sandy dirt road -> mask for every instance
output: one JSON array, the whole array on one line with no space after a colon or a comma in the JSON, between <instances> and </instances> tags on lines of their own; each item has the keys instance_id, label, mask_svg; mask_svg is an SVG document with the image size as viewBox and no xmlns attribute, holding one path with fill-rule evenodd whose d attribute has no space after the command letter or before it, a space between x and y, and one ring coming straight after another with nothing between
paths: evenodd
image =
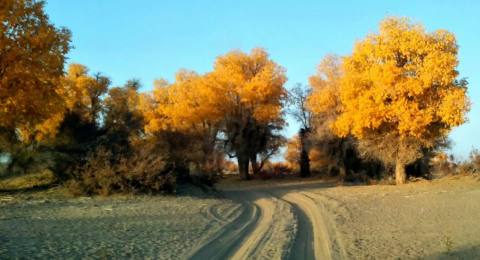
<instances>
[{"instance_id":1,"label":"sandy dirt road","mask_svg":"<svg viewBox=\"0 0 480 260\"><path fill-rule=\"evenodd\" d=\"M400 186L383 185L367 186L338 186L333 183L318 181L295 182L251 183L247 186L236 184L219 186L227 198L240 204L246 209L254 208L246 219L239 218L222 229L222 236L212 241L212 244L200 246L201 250L192 255L192 259L385 259L409 259L413 258L434 259L480 259L480 228L478 216L480 216L480 182L478 178L464 177L456 177L433 181L423 181ZM240 234L236 228L241 223L249 224ZM215 246L226 249L219 255ZM223 239L230 236L236 240Z\"/></svg>"},{"instance_id":2,"label":"sandy dirt road","mask_svg":"<svg viewBox=\"0 0 480 260\"><path fill-rule=\"evenodd\" d=\"M322 259L337 259L342 258L342 251L336 240L331 238L329 234L333 228L328 225L317 202L301 191L307 187L329 187L333 183L321 183L307 184L297 183L285 185L278 184L256 187L245 186L237 187L220 187L225 197L242 205L243 211L241 215L231 223L224 226L221 232L206 244L200 246L198 250L189 257L193 259Z\"/></svg>"}]
</instances>

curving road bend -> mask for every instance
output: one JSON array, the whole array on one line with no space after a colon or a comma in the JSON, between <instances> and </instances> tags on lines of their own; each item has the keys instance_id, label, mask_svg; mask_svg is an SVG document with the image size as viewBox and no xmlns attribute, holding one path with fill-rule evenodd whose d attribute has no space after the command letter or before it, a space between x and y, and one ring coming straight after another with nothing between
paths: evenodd
<instances>
[{"instance_id":1,"label":"curving road bend","mask_svg":"<svg viewBox=\"0 0 480 260\"><path fill-rule=\"evenodd\" d=\"M237 214L236 218L222 217L214 207L205 210L206 214L214 221L224 221L225 225L208 241L196 248L189 259L338 259L344 256L337 239L331 239L335 232L334 227L322 210L323 199L312 193L304 192L301 187L277 186L262 187L227 190L222 191L226 197L237 202L239 206L230 211Z\"/></svg>"}]
</instances>

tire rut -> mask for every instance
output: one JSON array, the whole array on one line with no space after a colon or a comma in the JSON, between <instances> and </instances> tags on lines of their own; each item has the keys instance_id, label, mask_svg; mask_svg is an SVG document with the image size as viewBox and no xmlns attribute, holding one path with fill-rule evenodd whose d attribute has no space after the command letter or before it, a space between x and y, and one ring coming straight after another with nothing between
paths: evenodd
<instances>
[{"instance_id":1,"label":"tire rut","mask_svg":"<svg viewBox=\"0 0 480 260\"><path fill-rule=\"evenodd\" d=\"M294 192L292 193L288 193L283 196L284 199L293 204L301 210L307 218L303 220L303 223L309 223L306 221L310 221L311 225L310 229L313 237L313 256L311 250L304 255L307 259L332 259L331 242L328 232L327 226L321 212L314 201L310 198L301 193ZM307 235L301 235L297 234L296 243L298 247L293 250L301 250L302 244L306 244L309 242L304 240L309 238L308 229L307 231ZM302 218L301 213L296 217ZM291 255L302 253L296 252Z\"/></svg>"},{"instance_id":2,"label":"tire rut","mask_svg":"<svg viewBox=\"0 0 480 260\"><path fill-rule=\"evenodd\" d=\"M199 248L196 252L191 255L190 259L286 259L293 244L297 226L295 215L292 206L288 203L265 192L251 191L245 194L233 193L228 193L229 197L240 202L243 210L236 219L222 227L213 238ZM218 222L226 221L227 217L222 217L222 213L228 215L235 214L238 209L234 208L220 212L221 205L215 205L202 211L204 216Z\"/></svg>"},{"instance_id":3,"label":"tire rut","mask_svg":"<svg viewBox=\"0 0 480 260\"><path fill-rule=\"evenodd\" d=\"M253 231L249 235L242 245L232 257L232 259L285 259L289 254L296 231L297 225L292 208L290 204L265 192L252 192L250 195L255 204L260 208L261 216Z\"/></svg>"},{"instance_id":4,"label":"tire rut","mask_svg":"<svg viewBox=\"0 0 480 260\"><path fill-rule=\"evenodd\" d=\"M344 223L349 218L353 217L350 211L343 202L333 198L324 194L319 193L303 192L303 195L309 198L316 203L323 213L324 220L327 225L327 229L330 239L332 251L337 258L341 258L343 259L347 258L347 253L343 244L343 240L341 234L337 228L337 223ZM324 214L328 211L328 215Z\"/></svg>"},{"instance_id":5,"label":"tire rut","mask_svg":"<svg viewBox=\"0 0 480 260\"><path fill-rule=\"evenodd\" d=\"M233 206L229 208L218 204L204 210L204 215L214 221L222 222L226 225L220 229L215 236L195 252L189 259L341 259L345 257L345 253L338 240L335 225L326 213L328 207L339 207L319 195L306 192L287 191L282 189L260 191L254 190L243 193L233 192L229 194L231 199L240 202L240 207ZM237 218L228 223L236 214Z\"/></svg>"},{"instance_id":6,"label":"tire rut","mask_svg":"<svg viewBox=\"0 0 480 260\"><path fill-rule=\"evenodd\" d=\"M225 224L231 221L234 217L236 214L238 218L239 212L237 211L241 211L242 205L226 205L223 203L219 203L209 207L205 206L202 210L202 214L205 218L219 222Z\"/></svg>"},{"instance_id":7,"label":"tire rut","mask_svg":"<svg viewBox=\"0 0 480 260\"><path fill-rule=\"evenodd\" d=\"M243 210L237 218L230 223L226 225L211 239L189 257L189 259L228 259L232 252L236 251L237 248L240 247L244 239L253 229L260 216L259 207L253 204L245 203L242 206Z\"/></svg>"},{"instance_id":8,"label":"tire rut","mask_svg":"<svg viewBox=\"0 0 480 260\"><path fill-rule=\"evenodd\" d=\"M297 219L298 226L296 235L288 259L294 260L307 259L314 259L314 243L313 239L314 237L312 224L310 220L303 210L298 206L296 204L292 203L293 210Z\"/></svg>"}]
</instances>

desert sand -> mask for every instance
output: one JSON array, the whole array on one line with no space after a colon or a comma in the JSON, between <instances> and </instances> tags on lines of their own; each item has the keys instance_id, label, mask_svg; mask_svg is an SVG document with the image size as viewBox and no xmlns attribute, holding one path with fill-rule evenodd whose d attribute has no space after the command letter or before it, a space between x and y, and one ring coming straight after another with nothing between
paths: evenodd
<instances>
[{"instance_id":1,"label":"desert sand","mask_svg":"<svg viewBox=\"0 0 480 260\"><path fill-rule=\"evenodd\" d=\"M333 182L312 179L302 180L253 181L246 183L231 179L222 181L218 186L218 192L208 195L198 193L176 197L148 196L124 196L58 199L48 199L0 196L0 258L21 258L34 256L38 258L124 258L128 257L170 259L395 259L451 259L472 259L480 257L480 182L478 177L447 177L439 180L414 182L402 186L382 185L372 185L340 186Z\"/></svg>"}]
</instances>

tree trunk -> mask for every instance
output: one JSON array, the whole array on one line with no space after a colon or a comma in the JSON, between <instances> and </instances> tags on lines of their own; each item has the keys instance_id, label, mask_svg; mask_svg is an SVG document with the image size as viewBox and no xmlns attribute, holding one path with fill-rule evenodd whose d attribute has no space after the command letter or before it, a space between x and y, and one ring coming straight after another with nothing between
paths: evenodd
<instances>
[{"instance_id":1,"label":"tree trunk","mask_svg":"<svg viewBox=\"0 0 480 260\"><path fill-rule=\"evenodd\" d=\"M338 168L339 172L338 172L340 180L345 180L347 176L349 168L348 170L347 154L346 140L345 138L340 138L338 145L338 152L339 150L338 158Z\"/></svg>"},{"instance_id":2,"label":"tree trunk","mask_svg":"<svg viewBox=\"0 0 480 260\"><path fill-rule=\"evenodd\" d=\"M240 155L240 153L237 157L238 166L240 177L243 180L249 180L250 178L248 171L249 161L248 156Z\"/></svg>"},{"instance_id":3,"label":"tree trunk","mask_svg":"<svg viewBox=\"0 0 480 260\"><path fill-rule=\"evenodd\" d=\"M310 175L310 162L308 154L305 150L303 150L301 151L300 160L300 176L302 177L306 177Z\"/></svg>"},{"instance_id":4,"label":"tree trunk","mask_svg":"<svg viewBox=\"0 0 480 260\"><path fill-rule=\"evenodd\" d=\"M299 135L300 139L300 158L299 162L300 170L300 176L302 177L306 177L310 175L310 163L309 156L306 145L306 139L308 131L307 129L302 128L300 131Z\"/></svg>"},{"instance_id":5,"label":"tree trunk","mask_svg":"<svg viewBox=\"0 0 480 260\"><path fill-rule=\"evenodd\" d=\"M399 160L397 160L395 167L395 177L396 183L397 185L406 183L406 177L405 164L403 163Z\"/></svg>"},{"instance_id":6,"label":"tree trunk","mask_svg":"<svg viewBox=\"0 0 480 260\"><path fill-rule=\"evenodd\" d=\"M253 174L254 176L258 174L259 174L260 168L257 161L257 158L256 153L255 155L251 155L250 157L250 161L252 168Z\"/></svg>"}]
</instances>

